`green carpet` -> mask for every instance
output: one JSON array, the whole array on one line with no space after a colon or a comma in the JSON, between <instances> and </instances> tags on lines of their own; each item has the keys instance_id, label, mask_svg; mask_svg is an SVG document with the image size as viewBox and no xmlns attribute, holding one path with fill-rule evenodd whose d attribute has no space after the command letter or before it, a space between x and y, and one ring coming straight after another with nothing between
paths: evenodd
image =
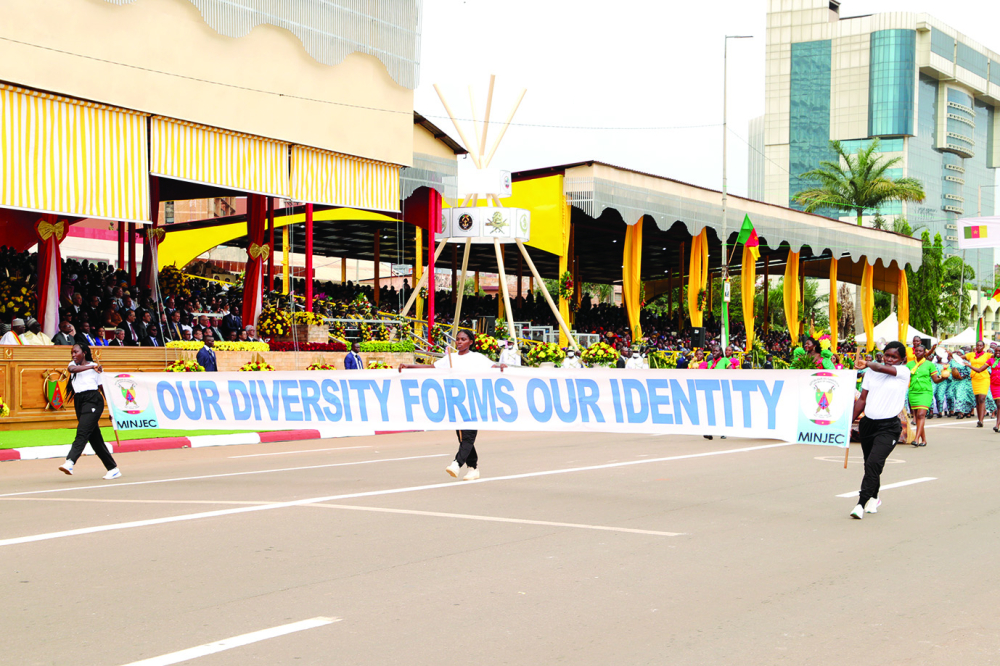
<instances>
[{"instance_id":1,"label":"green carpet","mask_svg":"<svg viewBox=\"0 0 1000 666\"><path fill-rule=\"evenodd\" d=\"M22 448L26 447L71 444L75 436L75 428L60 429L7 431L0 432L0 449ZM140 439L189 436L232 434L255 431L162 430L136 430L119 432L119 439L123 441ZM111 427L101 428L104 439L109 442L115 442L115 436Z\"/></svg>"}]
</instances>

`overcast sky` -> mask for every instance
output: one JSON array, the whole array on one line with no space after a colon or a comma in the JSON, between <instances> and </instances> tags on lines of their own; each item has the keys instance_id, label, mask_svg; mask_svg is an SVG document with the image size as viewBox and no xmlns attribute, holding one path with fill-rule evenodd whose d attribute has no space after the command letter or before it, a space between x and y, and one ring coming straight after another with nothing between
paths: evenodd
<instances>
[{"instance_id":1,"label":"overcast sky","mask_svg":"<svg viewBox=\"0 0 1000 666\"><path fill-rule=\"evenodd\" d=\"M516 170L594 159L717 189L721 188L723 41L724 34L752 34L754 39L729 41L729 190L744 196L747 186L747 127L749 119L763 114L764 74L765 0L710 0L698 3L679 0L625 0L615 3L580 0L511 0L501 3L478 0L424 0L421 82L415 96L415 107L454 137L455 132L433 88L438 83L457 116L471 118L468 84L474 85L478 116L483 116L490 73L498 75L491 118L502 123L522 88L528 91L513 122L574 128L511 126L492 163L495 167ZM843 0L842 17L894 11L927 12L995 51L1000 51L1000 37L994 30L1000 23L1000 2L981 0ZM589 128L669 127L678 129L593 129ZM496 125L492 125L487 149L496 135Z\"/></svg>"}]
</instances>

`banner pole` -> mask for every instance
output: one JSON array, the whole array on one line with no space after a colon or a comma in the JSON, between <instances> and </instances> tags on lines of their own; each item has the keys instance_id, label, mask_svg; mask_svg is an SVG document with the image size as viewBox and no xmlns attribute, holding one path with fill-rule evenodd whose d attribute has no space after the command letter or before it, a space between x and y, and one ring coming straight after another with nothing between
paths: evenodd
<instances>
[{"instance_id":1,"label":"banner pole","mask_svg":"<svg viewBox=\"0 0 1000 666\"><path fill-rule=\"evenodd\" d=\"M847 445L845 448L844 469L846 470L848 466L848 461L850 449L850 443L849 441Z\"/></svg>"}]
</instances>

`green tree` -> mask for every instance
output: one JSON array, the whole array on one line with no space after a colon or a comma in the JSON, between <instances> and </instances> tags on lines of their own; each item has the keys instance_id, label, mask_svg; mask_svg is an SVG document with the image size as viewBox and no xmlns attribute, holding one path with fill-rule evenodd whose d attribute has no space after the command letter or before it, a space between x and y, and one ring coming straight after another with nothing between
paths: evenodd
<instances>
[{"instance_id":1,"label":"green tree","mask_svg":"<svg viewBox=\"0 0 1000 666\"><path fill-rule=\"evenodd\" d=\"M797 192L792 198L808 212L829 208L856 213L859 227L866 210L876 212L884 204L896 201L924 201L925 195L921 182L909 177L891 178L886 175L887 171L901 164L903 158L884 159L880 152L880 143L877 138L855 155L846 152L839 141L831 141L830 146L837 156L837 161L821 161L819 167L800 175L803 179L815 181L818 186Z\"/></svg>"},{"instance_id":2,"label":"green tree","mask_svg":"<svg viewBox=\"0 0 1000 666\"><path fill-rule=\"evenodd\" d=\"M942 268L941 290L937 317L933 322L934 333L957 324L964 325L970 306L969 297L966 291L966 282L975 279L975 271L958 256L952 256L943 261Z\"/></svg>"},{"instance_id":3,"label":"green tree","mask_svg":"<svg viewBox=\"0 0 1000 666\"><path fill-rule=\"evenodd\" d=\"M936 233L932 242L928 231L924 230L921 237L923 248L922 264L917 271L906 270L909 288L910 324L921 331L927 331L937 336L938 311L942 305L943 259L943 245L941 235Z\"/></svg>"},{"instance_id":4,"label":"green tree","mask_svg":"<svg viewBox=\"0 0 1000 666\"><path fill-rule=\"evenodd\" d=\"M825 305L828 301L828 295L818 295L818 280L808 279L805 282L805 293L802 306L799 314L800 318L805 324L804 333L808 333L808 324L811 319L817 330L829 330L829 316L828 309ZM783 278L779 278L768 290L768 318L771 329L787 330L787 323L784 310L783 287ZM755 294L755 312L758 319L758 330L763 328L763 302L764 294L759 289Z\"/></svg>"}]
</instances>

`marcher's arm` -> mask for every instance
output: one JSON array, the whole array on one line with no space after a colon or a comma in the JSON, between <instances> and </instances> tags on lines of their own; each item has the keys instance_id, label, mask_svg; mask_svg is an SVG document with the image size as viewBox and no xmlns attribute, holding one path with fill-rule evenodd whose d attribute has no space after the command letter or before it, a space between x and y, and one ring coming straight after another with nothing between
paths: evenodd
<instances>
[{"instance_id":1,"label":"marcher's arm","mask_svg":"<svg viewBox=\"0 0 1000 666\"><path fill-rule=\"evenodd\" d=\"M83 365L79 365L69 366L68 370L71 374L75 374L92 369L98 372L102 372L102 368L99 364L92 362Z\"/></svg>"},{"instance_id":2,"label":"marcher's arm","mask_svg":"<svg viewBox=\"0 0 1000 666\"><path fill-rule=\"evenodd\" d=\"M866 401L868 393L868 389L863 389L860 397L855 401L852 418L852 422L857 421L861 413L864 412L866 405Z\"/></svg>"},{"instance_id":3,"label":"marcher's arm","mask_svg":"<svg viewBox=\"0 0 1000 666\"><path fill-rule=\"evenodd\" d=\"M896 376L897 374L897 367L892 365L882 364L871 361L865 362L866 367L876 372Z\"/></svg>"}]
</instances>

